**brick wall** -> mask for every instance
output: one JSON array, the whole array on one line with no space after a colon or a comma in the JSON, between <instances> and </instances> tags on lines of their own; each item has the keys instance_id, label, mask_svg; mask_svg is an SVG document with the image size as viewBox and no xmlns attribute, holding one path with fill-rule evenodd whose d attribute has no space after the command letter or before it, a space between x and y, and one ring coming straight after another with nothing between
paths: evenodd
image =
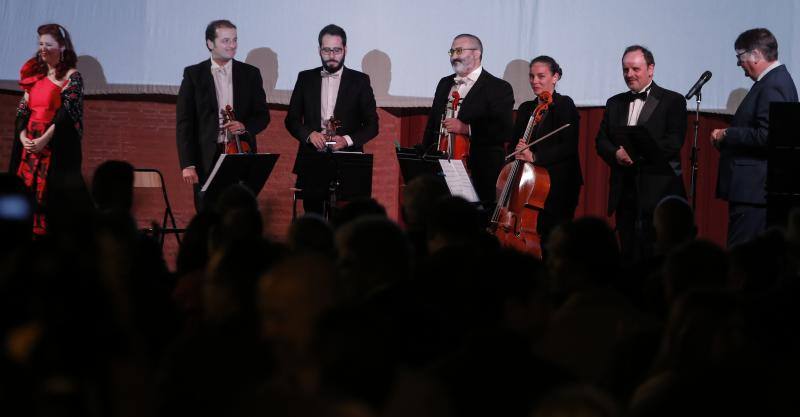
<instances>
[{"instance_id":1,"label":"brick wall","mask_svg":"<svg viewBox=\"0 0 800 417\"><path fill-rule=\"evenodd\" d=\"M124 159L139 167L157 168L164 174L169 195L179 227L185 227L194 214L192 188L181 181L175 142L175 96L92 96L85 101L85 133L83 141L83 173L88 183L97 165L108 159ZM399 220L399 196L400 186L399 169L394 153L395 142L411 147L421 139L428 109L417 108L379 109L380 125L379 135L365 147L365 152L374 154L373 197L385 206L392 219ZM296 178L291 172L298 143L284 129L285 106L270 106L271 124L258 137L258 151L281 154L270 178L258 197L268 236L279 240L285 237L291 220L292 196L290 189ZM718 153L710 147L707 140L711 129L728 126L728 116L705 114L701 116L697 212L696 216L700 236L724 245L727 228L727 205L722 201L714 198ZM605 215L608 187L608 167L599 159L594 148L594 140L603 112L603 108L582 108L579 151L585 183L576 215L591 215L609 219ZM20 94L0 91L0 167L7 168L13 132L14 116ZM141 226L145 226L154 221L160 221L164 206L158 190L137 190L134 212ZM689 154L693 132L689 128L683 150L684 178L688 189L689 183ZM168 237L164 252L168 261L173 264L177 246L173 238ZM302 212L302 203L297 206Z\"/></svg>"},{"instance_id":2,"label":"brick wall","mask_svg":"<svg viewBox=\"0 0 800 417\"><path fill-rule=\"evenodd\" d=\"M181 181L175 138L175 97L148 96L128 97L101 97L87 97L84 105L83 174L88 184L96 167L105 160L114 159L126 160L137 167L156 168L163 173L178 227L185 227L194 215L192 188ZM283 124L286 113L285 106L276 106L270 109L271 123L265 131L258 135L258 151L281 154L278 162L271 176L258 197L268 234L271 238L282 239L285 235L291 220L291 189L296 177L291 173L298 142L288 134ZM365 147L365 151L374 155L373 197L385 206L391 218L398 219L399 170L394 153L394 144L402 136L400 118L380 108L380 134ZM3 92L0 96L0 167L5 170L9 161L16 106L20 97L19 93ZM159 190L137 190L134 211L140 225L145 226L154 221L160 222L164 207ZM168 236L165 253L172 264L177 248L173 238ZM302 203L298 208L302 213Z\"/></svg>"}]
</instances>

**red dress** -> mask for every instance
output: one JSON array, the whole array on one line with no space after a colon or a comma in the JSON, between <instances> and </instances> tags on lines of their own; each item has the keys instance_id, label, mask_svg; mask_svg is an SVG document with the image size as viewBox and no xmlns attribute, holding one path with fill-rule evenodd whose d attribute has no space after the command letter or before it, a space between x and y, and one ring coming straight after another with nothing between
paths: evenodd
<instances>
[{"instance_id":1,"label":"red dress","mask_svg":"<svg viewBox=\"0 0 800 417\"><path fill-rule=\"evenodd\" d=\"M39 74L21 80L20 84L29 94L28 103L31 113L26 129L28 138L33 139L42 136L52 123L57 110L61 107L61 93L62 87L56 84L49 78ZM49 144L39 153L32 153L23 148L19 168L16 173L24 182L27 188L34 193L37 205L37 209L34 215L34 225L33 232L37 235L43 235L46 231L46 223L43 211L44 203L44 196L51 159L51 150Z\"/></svg>"}]
</instances>

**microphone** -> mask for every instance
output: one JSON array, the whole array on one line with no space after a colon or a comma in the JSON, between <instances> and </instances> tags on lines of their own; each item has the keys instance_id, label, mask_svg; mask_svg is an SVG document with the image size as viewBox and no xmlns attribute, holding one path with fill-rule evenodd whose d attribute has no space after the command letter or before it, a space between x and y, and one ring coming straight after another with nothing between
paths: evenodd
<instances>
[{"instance_id":1,"label":"microphone","mask_svg":"<svg viewBox=\"0 0 800 417\"><path fill-rule=\"evenodd\" d=\"M687 100L694 96L699 94L701 89L706 82L712 77L712 73L709 71L705 71L700 77L696 83L692 86L690 90L685 96Z\"/></svg>"}]
</instances>

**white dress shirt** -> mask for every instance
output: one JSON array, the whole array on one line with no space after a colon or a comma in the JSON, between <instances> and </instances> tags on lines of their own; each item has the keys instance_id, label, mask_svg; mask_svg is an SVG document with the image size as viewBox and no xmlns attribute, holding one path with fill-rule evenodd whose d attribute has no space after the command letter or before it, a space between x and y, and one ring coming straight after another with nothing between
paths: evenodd
<instances>
[{"instance_id":1,"label":"white dress shirt","mask_svg":"<svg viewBox=\"0 0 800 417\"><path fill-rule=\"evenodd\" d=\"M233 108L233 96L232 75L233 69L231 60L230 60L220 67L212 58L211 63L211 70L215 85L217 99L219 110L224 110L228 104ZM225 138L225 132L221 130L218 139L219 143L224 142ZM218 110L217 114L221 122L221 114Z\"/></svg>"},{"instance_id":2,"label":"white dress shirt","mask_svg":"<svg viewBox=\"0 0 800 417\"><path fill-rule=\"evenodd\" d=\"M757 81L761 81L762 78L769 72L775 68L781 65L782 65L780 61L776 60L770 65L757 77Z\"/></svg>"},{"instance_id":3,"label":"white dress shirt","mask_svg":"<svg viewBox=\"0 0 800 417\"><path fill-rule=\"evenodd\" d=\"M335 108L344 67L343 65L339 70L334 73L328 73L324 68L321 72L322 82L321 86L320 109L321 118L320 125L324 132L328 120L334 115ZM353 142L349 135L344 136L348 146L352 146Z\"/></svg>"},{"instance_id":4,"label":"white dress shirt","mask_svg":"<svg viewBox=\"0 0 800 417\"><path fill-rule=\"evenodd\" d=\"M630 102L629 107L627 126L632 126L636 125L641 112L644 106L645 101L638 98ZM640 93L646 91L649 98L650 88L652 84L652 80L645 88L634 93Z\"/></svg>"},{"instance_id":5,"label":"white dress shirt","mask_svg":"<svg viewBox=\"0 0 800 417\"><path fill-rule=\"evenodd\" d=\"M461 100L464 100L467 95L472 88L482 72L482 66L478 66L475 70L463 77L457 75L454 79L455 82L451 90L451 95L453 91L458 91ZM460 105L454 114L454 118L457 118L460 110ZM471 126L467 124L468 130L468 135L471 136Z\"/></svg>"},{"instance_id":6,"label":"white dress shirt","mask_svg":"<svg viewBox=\"0 0 800 417\"><path fill-rule=\"evenodd\" d=\"M470 73L464 77L456 76L455 79L455 83L451 91L458 91L461 100L463 100L468 94L481 74L482 72L482 66L478 66L477 68ZM455 114L456 118L458 114L458 109Z\"/></svg>"}]
</instances>

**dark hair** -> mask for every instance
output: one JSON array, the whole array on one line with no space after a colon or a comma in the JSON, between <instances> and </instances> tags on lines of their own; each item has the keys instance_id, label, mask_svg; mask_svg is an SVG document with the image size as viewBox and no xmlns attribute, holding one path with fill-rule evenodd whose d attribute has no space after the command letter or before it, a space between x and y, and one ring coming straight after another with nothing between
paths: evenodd
<instances>
[{"instance_id":1,"label":"dark hair","mask_svg":"<svg viewBox=\"0 0 800 417\"><path fill-rule=\"evenodd\" d=\"M342 39L342 43L345 47L347 44L347 38L346 33L344 29L334 24L329 24L322 29L319 33L318 38L318 43L320 47L322 43L322 39L324 35L338 36Z\"/></svg>"},{"instance_id":2,"label":"dark hair","mask_svg":"<svg viewBox=\"0 0 800 417\"><path fill-rule=\"evenodd\" d=\"M53 23L41 25L37 29L38 36L41 36L46 34L52 36L60 46L64 48L59 62L56 66L56 79L62 79L70 69L76 68L77 62L77 57L68 31L63 26ZM34 57L36 61L35 71L40 74L47 75L47 64L41 60L38 50Z\"/></svg>"},{"instance_id":3,"label":"dark hair","mask_svg":"<svg viewBox=\"0 0 800 417\"><path fill-rule=\"evenodd\" d=\"M470 38L476 42L478 47L478 49L481 54L481 61L483 57L483 48L481 40L476 36L471 34L463 33L454 37L454 42L457 38L458 39L463 37Z\"/></svg>"},{"instance_id":4,"label":"dark hair","mask_svg":"<svg viewBox=\"0 0 800 417\"><path fill-rule=\"evenodd\" d=\"M631 45L626 48L623 54L623 59L625 55L631 52L640 51L643 53L646 62L648 66L651 65L655 65L654 57L651 51L645 47L640 45Z\"/></svg>"},{"instance_id":5,"label":"dark hair","mask_svg":"<svg viewBox=\"0 0 800 417\"><path fill-rule=\"evenodd\" d=\"M107 160L98 166L94 174L91 187L92 196L98 209L102 211L117 210L122 210L125 212L129 212L132 206L133 199L134 167L129 163L125 161L115 160Z\"/></svg>"},{"instance_id":6,"label":"dark hair","mask_svg":"<svg viewBox=\"0 0 800 417\"><path fill-rule=\"evenodd\" d=\"M223 19L221 20L215 20L210 22L207 27L205 33L205 39L208 41L214 42L217 36L216 30L219 28L225 28L236 29L236 26L232 22L228 20ZM209 47L209 51L211 50Z\"/></svg>"},{"instance_id":7,"label":"dark hair","mask_svg":"<svg viewBox=\"0 0 800 417\"><path fill-rule=\"evenodd\" d=\"M550 69L552 75L558 74L560 79L563 74L562 68L560 66L552 57L544 55L540 55L535 58L530 62L530 67L535 63L543 63L548 65Z\"/></svg>"},{"instance_id":8,"label":"dark hair","mask_svg":"<svg viewBox=\"0 0 800 417\"><path fill-rule=\"evenodd\" d=\"M756 28L745 31L738 36L734 44L735 49L748 51L759 50L767 61L771 62L778 59L778 44L776 39L772 33L766 28Z\"/></svg>"}]
</instances>

